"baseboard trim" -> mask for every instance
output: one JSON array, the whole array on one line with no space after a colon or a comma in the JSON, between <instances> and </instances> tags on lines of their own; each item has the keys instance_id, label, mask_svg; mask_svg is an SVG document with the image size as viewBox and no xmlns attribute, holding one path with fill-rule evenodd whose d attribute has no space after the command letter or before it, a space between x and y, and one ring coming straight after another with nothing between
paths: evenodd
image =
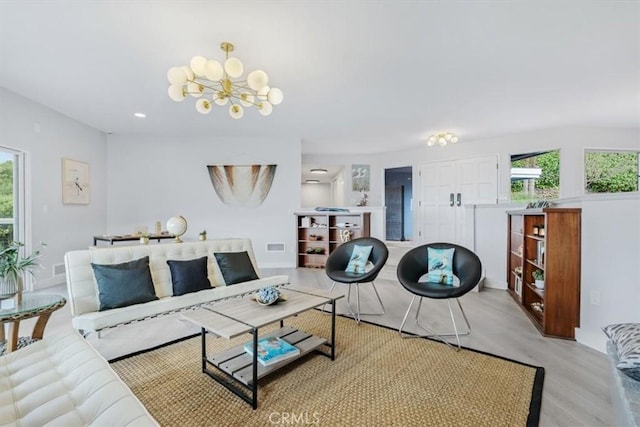
<instances>
[{"instance_id":1,"label":"baseboard trim","mask_svg":"<svg viewBox=\"0 0 640 427\"><path fill-rule=\"evenodd\" d=\"M39 290L48 288L61 285L66 283L66 279L65 275L58 275L45 279L40 279L34 282L34 290Z\"/></svg>"}]
</instances>

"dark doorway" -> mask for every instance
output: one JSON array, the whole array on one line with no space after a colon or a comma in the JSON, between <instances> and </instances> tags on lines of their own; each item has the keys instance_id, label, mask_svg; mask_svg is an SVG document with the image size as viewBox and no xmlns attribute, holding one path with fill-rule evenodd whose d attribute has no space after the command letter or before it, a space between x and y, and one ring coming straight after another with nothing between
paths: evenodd
<instances>
[{"instance_id":1,"label":"dark doorway","mask_svg":"<svg viewBox=\"0 0 640 427\"><path fill-rule=\"evenodd\" d=\"M399 168L391 168L385 170L385 196L386 218L386 240L393 241L399 241L412 240L412 167L403 167Z\"/></svg>"}]
</instances>

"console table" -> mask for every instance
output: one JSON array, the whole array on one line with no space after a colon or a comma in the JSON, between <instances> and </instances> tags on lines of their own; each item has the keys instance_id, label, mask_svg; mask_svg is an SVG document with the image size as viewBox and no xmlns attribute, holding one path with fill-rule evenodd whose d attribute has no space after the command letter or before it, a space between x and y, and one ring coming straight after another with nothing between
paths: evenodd
<instances>
[{"instance_id":1,"label":"console table","mask_svg":"<svg viewBox=\"0 0 640 427\"><path fill-rule=\"evenodd\" d=\"M112 246L115 242L132 241L139 241L142 236L138 235L100 235L98 236L93 236L93 245L96 246L98 241L102 241L109 242ZM159 242L164 239L173 239L176 237L174 235L167 233L162 234L150 234L147 236L149 240L156 240Z\"/></svg>"}]
</instances>

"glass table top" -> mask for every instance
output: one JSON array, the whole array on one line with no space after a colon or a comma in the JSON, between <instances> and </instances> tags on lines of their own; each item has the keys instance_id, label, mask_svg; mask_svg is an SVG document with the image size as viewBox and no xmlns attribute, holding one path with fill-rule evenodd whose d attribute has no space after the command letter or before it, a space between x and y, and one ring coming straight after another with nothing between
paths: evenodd
<instances>
[{"instance_id":1,"label":"glass table top","mask_svg":"<svg viewBox=\"0 0 640 427\"><path fill-rule=\"evenodd\" d=\"M37 312L57 305L66 303L66 299L60 295L50 294L44 294L28 292L22 294L22 301L18 304L11 308L0 308L0 322L4 319L31 312Z\"/></svg>"}]
</instances>

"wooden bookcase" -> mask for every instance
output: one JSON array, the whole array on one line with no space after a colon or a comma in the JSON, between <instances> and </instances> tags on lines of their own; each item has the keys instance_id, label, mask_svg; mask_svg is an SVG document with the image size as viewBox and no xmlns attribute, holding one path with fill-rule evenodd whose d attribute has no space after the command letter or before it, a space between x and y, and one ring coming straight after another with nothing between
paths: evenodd
<instances>
[{"instance_id":1,"label":"wooden bookcase","mask_svg":"<svg viewBox=\"0 0 640 427\"><path fill-rule=\"evenodd\" d=\"M348 231L352 239L370 236L370 213L328 212L297 212L296 217L297 253L297 266L323 268L330 253L342 243L341 233Z\"/></svg>"},{"instance_id":2,"label":"wooden bookcase","mask_svg":"<svg viewBox=\"0 0 640 427\"><path fill-rule=\"evenodd\" d=\"M545 208L543 209L531 209L508 212L508 228L507 273L508 291L530 318L543 335L570 339L574 339L574 330L580 323L581 217L581 208ZM534 285L533 271L542 270L544 277L544 288L540 289Z\"/></svg>"}]
</instances>

